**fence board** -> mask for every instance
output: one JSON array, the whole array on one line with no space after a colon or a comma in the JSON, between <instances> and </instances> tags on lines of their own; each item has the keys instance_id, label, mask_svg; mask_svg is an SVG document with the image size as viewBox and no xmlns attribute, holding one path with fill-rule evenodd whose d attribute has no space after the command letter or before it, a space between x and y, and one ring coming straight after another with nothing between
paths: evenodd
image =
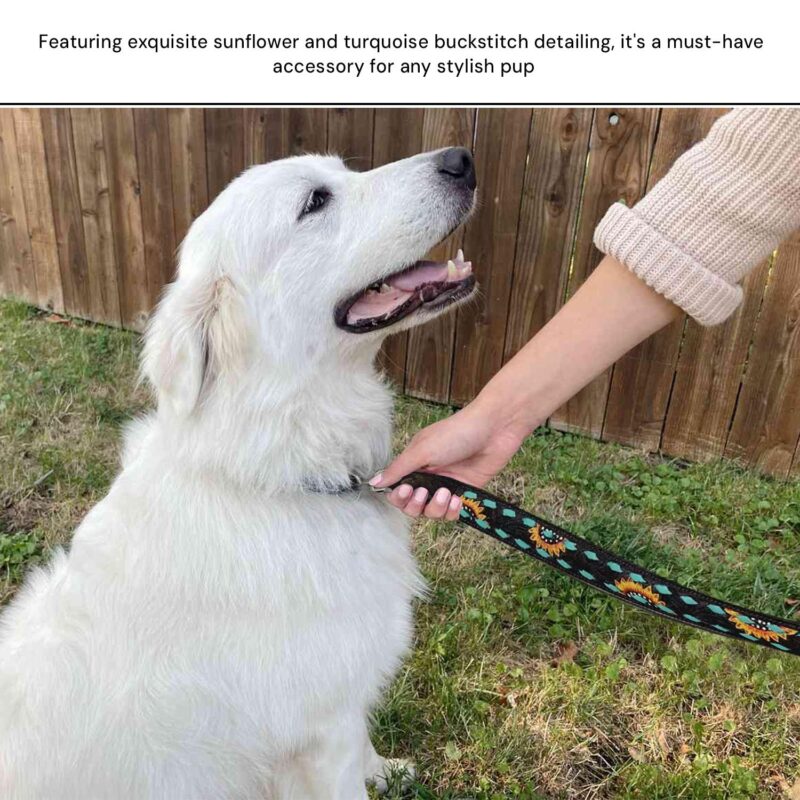
<instances>
[{"instance_id":1,"label":"fence board","mask_svg":"<svg viewBox=\"0 0 800 800\"><path fill-rule=\"evenodd\" d=\"M640 445L653 450L659 448L677 360L686 323L682 317L629 352L613 367L606 415L603 431L603 438L631 445ZM680 155L705 136L713 123L724 111L716 109L664 109L662 116L648 181L648 190L661 179ZM694 347L697 338L693 330L689 344Z\"/></svg>"},{"instance_id":2,"label":"fence board","mask_svg":"<svg viewBox=\"0 0 800 800\"><path fill-rule=\"evenodd\" d=\"M245 167L266 162L269 158L267 154L268 118L269 110L262 108L246 108L243 112L243 127L244 159Z\"/></svg>"},{"instance_id":3,"label":"fence board","mask_svg":"<svg viewBox=\"0 0 800 800\"><path fill-rule=\"evenodd\" d=\"M140 195L144 251L150 307L155 304L163 286L173 279L175 255L177 245L174 225L170 143L168 117L156 109L138 108L134 110L137 158L141 190Z\"/></svg>"},{"instance_id":4,"label":"fence board","mask_svg":"<svg viewBox=\"0 0 800 800\"><path fill-rule=\"evenodd\" d=\"M0 179L0 256L4 264L4 282L8 292L20 298L35 302L38 298L32 252L17 152L17 143L13 115L10 110L4 109L0 112Z\"/></svg>"},{"instance_id":5,"label":"fence board","mask_svg":"<svg viewBox=\"0 0 800 800\"><path fill-rule=\"evenodd\" d=\"M571 294L596 267L602 257L593 244L594 229L612 203L622 199L629 206L634 204L644 193L659 115L658 109L598 109L594 117L583 203L580 210L572 270L568 290ZM610 381L609 369L575 396L552 416L551 425L556 429L583 432L599 438L602 429Z\"/></svg>"},{"instance_id":6,"label":"fence board","mask_svg":"<svg viewBox=\"0 0 800 800\"><path fill-rule=\"evenodd\" d=\"M464 248L467 259L472 261L481 292L479 301L461 307L457 310L453 369L450 394L451 402L460 405L467 404L502 365L506 326L516 247L525 164L532 117L530 109L509 108L482 110L478 112L475 155L482 202L476 215L468 224L464 237Z\"/></svg>"},{"instance_id":7,"label":"fence board","mask_svg":"<svg viewBox=\"0 0 800 800\"><path fill-rule=\"evenodd\" d=\"M592 111L588 109L534 109L533 114L518 231L515 262L504 350L504 360L510 359L555 313L563 296L572 252L572 244L592 123Z\"/></svg>"},{"instance_id":8,"label":"fence board","mask_svg":"<svg viewBox=\"0 0 800 800\"><path fill-rule=\"evenodd\" d=\"M416 397L443 402L448 402L454 338L454 315L444 315L420 327L412 329L409 336L407 360L406 393ZM422 150L431 150L447 146L472 146L473 140L475 113L473 109L454 108L450 109L425 109L423 123ZM431 259L440 260L455 252L463 243L463 231L458 231L432 251Z\"/></svg>"},{"instance_id":9,"label":"fence board","mask_svg":"<svg viewBox=\"0 0 800 800\"><path fill-rule=\"evenodd\" d=\"M723 454L757 317L760 309L769 269L768 260L749 275L744 282L744 303L724 324L705 329L692 321L688 323L677 366L669 404L665 406L666 420L661 445L664 450L694 460L706 460ZM649 391L645 385L641 391Z\"/></svg>"},{"instance_id":10,"label":"fence board","mask_svg":"<svg viewBox=\"0 0 800 800\"><path fill-rule=\"evenodd\" d=\"M39 109L14 109L13 113L19 169L36 281L37 303L40 307L58 312L64 312L64 304L57 246L40 114Z\"/></svg>"},{"instance_id":11,"label":"fence board","mask_svg":"<svg viewBox=\"0 0 800 800\"><path fill-rule=\"evenodd\" d=\"M317 108L266 109L262 112L265 116L263 148L263 161L308 153L324 153L327 146L327 127L328 119L326 110Z\"/></svg>"},{"instance_id":12,"label":"fence board","mask_svg":"<svg viewBox=\"0 0 800 800\"><path fill-rule=\"evenodd\" d=\"M124 326L141 331L149 314L151 294L148 287L145 259L140 192L133 113L130 109L103 109L102 118L106 157L109 177L110 204L114 237L114 249L118 275L121 318Z\"/></svg>"},{"instance_id":13,"label":"fence board","mask_svg":"<svg viewBox=\"0 0 800 800\"><path fill-rule=\"evenodd\" d=\"M800 233L782 245L777 254L757 325L752 349L726 447L726 455L743 460L769 473L786 476L789 472L800 435Z\"/></svg>"},{"instance_id":14,"label":"fence board","mask_svg":"<svg viewBox=\"0 0 800 800\"><path fill-rule=\"evenodd\" d=\"M107 171L102 125L101 109L76 109L71 110L71 117L81 211L87 262L88 292L87 296L89 313L93 319L109 324L120 325L121 321L115 257L114 250Z\"/></svg>"},{"instance_id":15,"label":"fence board","mask_svg":"<svg viewBox=\"0 0 800 800\"><path fill-rule=\"evenodd\" d=\"M245 166L244 153L244 115L242 109L209 108L205 110L205 122L208 186L208 197L211 202L232 179L242 172Z\"/></svg>"},{"instance_id":16,"label":"fence board","mask_svg":"<svg viewBox=\"0 0 800 800\"><path fill-rule=\"evenodd\" d=\"M358 171L369 170L372 164L373 152L374 110L363 108L335 108L328 111L327 141L328 151L343 158L349 168Z\"/></svg>"},{"instance_id":17,"label":"fence board","mask_svg":"<svg viewBox=\"0 0 800 800\"><path fill-rule=\"evenodd\" d=\"M423 150L422 140L424 113L422 109L388 109L380 108L375 110L373 152L373 163L376 167L417 154ZM408 340L408 331L403 331L387 338L384 342L379 358L379 366L401 392L405 387L405 375Z\"/></svg>"},{"instance_id":18,"label":"fence board","mask_svg":"<svg viewBox=\"0 0 800 800\"><path fill-rule=\"evenodd\" d=\"M41 109L42 125L48 169L54 224L56 233L65 309L69 314L90 317L90 305L88 297L88 285L87 262L76 167L72 137L71 117L68 109Z\"/></svg>"},{"instance_id":19,"label":"fence board","mask_svg":"<svg viewBox=\"0 0 800 800\"><path fill-rule=\"evenodd\" d=\"M174 225L175 241L180 244L194 219L204 211L208 204L208 189L205 140L205 122L203 109L175 108L168 111Z\"/></svg>"}]
</instances>

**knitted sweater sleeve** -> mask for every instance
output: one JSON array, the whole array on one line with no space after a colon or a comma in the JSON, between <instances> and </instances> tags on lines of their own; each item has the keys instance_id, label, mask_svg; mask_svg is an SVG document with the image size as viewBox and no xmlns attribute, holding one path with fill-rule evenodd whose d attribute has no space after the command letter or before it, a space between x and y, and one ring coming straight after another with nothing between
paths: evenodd
<instances>
[{"instance_id":1,"label":"knitted sweater sleeve","mask_svg":"<svg viewBox=\"0 0 800 800\"><path fill-rule=\"evenodd\" d=\"M594 241L599 250L616 258L658 292L674 302L703 325L713 325L723 321L735 310L743 296L739 281L800 225L800 108L744 108L731 111L716 122L706 138L681 156L662 180L633 208L614 203L595 230Z\"/></svg>"}]
</instances>

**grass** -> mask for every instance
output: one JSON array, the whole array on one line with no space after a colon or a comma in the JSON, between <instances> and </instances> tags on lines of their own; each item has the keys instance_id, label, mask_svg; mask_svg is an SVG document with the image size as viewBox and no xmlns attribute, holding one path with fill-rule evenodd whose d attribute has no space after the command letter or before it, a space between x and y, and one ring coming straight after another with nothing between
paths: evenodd
<instances>
[{"instance_id":1,"label":"grass","mask_svg":"<svg viewBox=\"0 0 800 800\"><path fill-rule=\"evenodd\" d=\"M413 788L392 795L416 800L580 798L751 798L800 797L800 660L722 639L644 615L471 532L451 525L424 523L415 528L415 549L432 591L419 608L416 649L375 717L378 750L415 759L420 777ZM722 462L691 466L574 436L545 431L532 437L492 489L593 540L674 579L789 618L800 595L800 483L771 480ZM72 320L59 321L18 303L2 302L0 310L0 603L10 597L27 567L45 557L50 547L65 542L85 511L103 495L116 469L120 423L147 406L147 392L134 386L139 343L134 335ZM449 410L403 398L397 408L397 445Z\"/></svg>"}]
</instances>

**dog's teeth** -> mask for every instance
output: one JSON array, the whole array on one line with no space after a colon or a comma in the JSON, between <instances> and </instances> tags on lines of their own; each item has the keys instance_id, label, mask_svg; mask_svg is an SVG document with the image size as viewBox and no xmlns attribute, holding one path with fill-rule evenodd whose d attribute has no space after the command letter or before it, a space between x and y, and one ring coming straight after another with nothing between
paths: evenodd
<instances>
[{"instance_id":1,"label":"dog's teeth","mask_svg":"<svg viewBox=\"0 0 800 800\"><path fill-rule=\"evenodd\" d=\"M447 262L447 279L450 280L457 279L460 271L452 259Z\"/></svg>"},{"instance_id":2,"label":"dog's teeth","mask_svg":"<svg viewBox=\"0 0 800 800\"><path fill-rule=\"evenodd\" d=\"M462 249L458 249L456 256L456 261L458 262L462 262L463 264L464 258L464 254Z\"/></svg>"},{"instance_id":3,"label":"dog's teeth","mask_svg":"<svg viewBox=\"0 0 800 800\"><path fill-rule=\"evenodd\" d=\"M391 288L387 283L383 282L380 287L379 292L384 294L391 291Z\"/></svg>"}]
</instances>

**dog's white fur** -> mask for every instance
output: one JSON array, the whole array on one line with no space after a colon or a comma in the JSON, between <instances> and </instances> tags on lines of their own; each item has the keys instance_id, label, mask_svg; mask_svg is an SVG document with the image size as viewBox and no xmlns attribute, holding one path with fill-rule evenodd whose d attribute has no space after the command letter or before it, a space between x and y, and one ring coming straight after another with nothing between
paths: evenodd
<instances>
[{"instance_id":1,"label":"dog's white fur","mask_svg":"<svg viewBox=\"0 0 800 800\"><path fill-rule=\"evenodd\" d=\"M383 333L347 334L333 325L333 307L343 298L419 257L463 219L473 200L438 174L433 154L426 154L358 175L333 157L305 156L252 168L233 182L194 224L182 246L177 281L168 288L146 335L142 368L157 392L157 411L127 428L121 471L107 495L77 528L69 553L58 552L47 568L35 571L3 616L0 637L0 796L6 800L106 800L260 798L350 800L366 798L364 780L385 770L368 738L367 716L409 647L412 630L411 600L423 587L408 545L406 518L368 491L334 494L307 490L339 487L353 474L370 477L389 457L391 396L372 365ZM322 185L333 195L323 211L298 218L309 192ZM425 319L425 310L404 325Z\"/></svg>"}]
</instances>

